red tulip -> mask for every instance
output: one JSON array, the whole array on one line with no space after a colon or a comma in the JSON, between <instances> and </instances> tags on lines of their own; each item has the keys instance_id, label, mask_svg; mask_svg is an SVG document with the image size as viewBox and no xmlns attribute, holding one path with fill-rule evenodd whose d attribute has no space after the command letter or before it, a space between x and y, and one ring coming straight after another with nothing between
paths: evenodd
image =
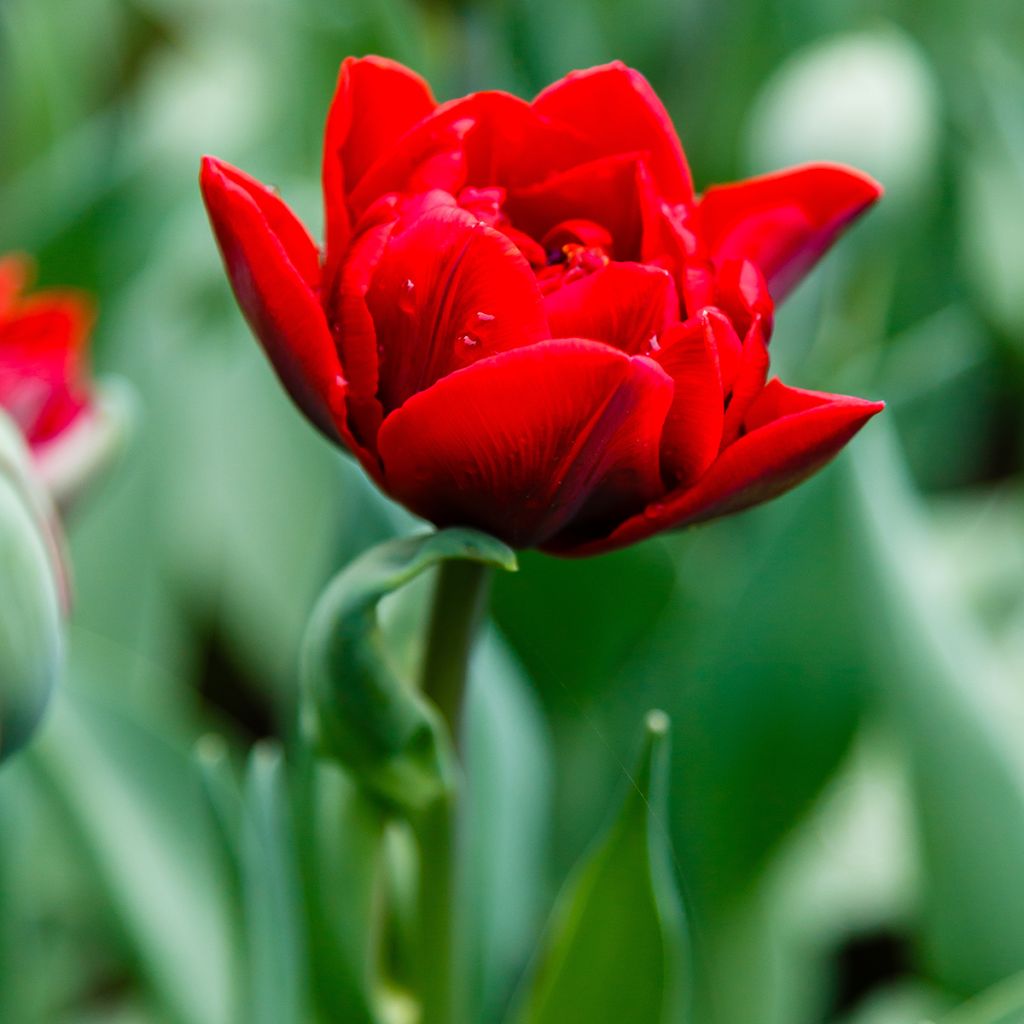
<instances>
[{"instance_id":1,"label":"red tulip","mask_svg":"<svg viewBox=\"0 0 1024 1024\"><path fill-rule=\"evenodd\" d=\"M200 185L237 299L292 398L325 434L352 452L385 491L436 525L473 525L520 547L538 546L562 554L590 554L741 509L783 492L831 459L882 404L793 388L766 379L773 307L815 263L842 229L880 196L880 187L864 174L832 164L808 166L695 194L683 150L664 108L642 75L618 63L570 74L529 103L502 92L483 92L438 106L424 80L395 62L373 57L345 60L327 121L323 168L327 238L322 251L275 192L213 157L203 160Z\"/></svg>"},{"instance_id":2,"label":"red tulip","mask_svg":"<svg viewBox=\"0 0 1024 1024\"><path fill-rule=\"evenodd\" d=\"M63 477L71 474L70 451L78 461L86 448L94 446L87 436L94 434L94 410L85 362L85 352L93 320L92 302L80 293L64 290L39 292L28 296L22 295L32 276L30 261L21 256L0 257L0 409L10 417L28 442L37 466L45 480L52 475Z\"/></svg>"}]
</instances>

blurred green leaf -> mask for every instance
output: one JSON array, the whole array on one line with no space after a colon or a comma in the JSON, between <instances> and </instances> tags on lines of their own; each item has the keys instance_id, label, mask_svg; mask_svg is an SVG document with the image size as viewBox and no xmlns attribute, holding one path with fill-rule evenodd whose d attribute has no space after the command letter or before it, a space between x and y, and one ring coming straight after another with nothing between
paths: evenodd
<instances>
[{"instance_id":1,"label":"blurred green leaf","mask_svg":"<svg viewBox=\"0 0 1024 1024\"><path fill-rule=\"evenodd\" d=\"M863 525L873 549L873 572L864 575L876 627L875 637L883 668L883 691L909 755L926 877L921 940L929 967L950 990L974 993L1024 968L1024 888L1020 883L1024 852L1024 756L1019 739L1024 706L1017 682L1001 677L976 623L959 601L931 548L930 532L910 492L890 439L880 430L862 440L854 460Z\"/></svg>"},{"instance_id":2,"label":"blurred green leaf","mask_svg":"<svg viewBox=\"0 0 1024 1024\"><path fill-rule=\"evenodd\" d=\"M233 976L229 926L223 891L211 871L207 833L201 826L200 797L188 754L157 733L109 706L67 693L56 700L46 728L29 756L58 803L82 856L86 856L148 978L171 1019L182 1024L228 1024L232 1019Z\"/></svg>"},{"instance_id":3,"label":"blurred green leaf","mask_svg":"<svg viewBox=\"0 0 1024 1024\"><path fill-rule=\"evenodd\" d=\"M467 699L466 755L467 798L466 904L470 918L466 948L472 982L473 1021L498 1021L517 980L533 954L548 886L547 862L554 763L550 737L531 684L497 632L488 631L481 640L471 668L471 683Z\"/></svg>"},{"instance_id":4,"label":"blurred green leaf","mask_svg":"<svg viewBox=\"0 0 1024 1024\"><path fill-rule=\"evenodd\" d=\"M647 714L645 745L638 771L611 826L571 876L560 895L524 997L522 1010L514 1016L522 1024L558 1024L575 1019L591 1024L619 1024L626 1020L640 1024L674 1024L686 1018L687 990L687 955L683 909L674 877L670 843L665 828L668 719L660 712Z\"/></svg>"},{"instance_id":5,"label":"blurred green leaf","mask_svg":"<svg viewBox=\"0 0 1024 1024\"><path fill-rule=\"evenodd\" d=\"M477 531L452 529L389 541L368 551L339 574L325 591L311 618L304 647L302 676L309 703L306 709L309 730L320 752L347 766L361 787L396 808L418 812L452 791L454 768L449 736L435 709L409 684L396 677L387 657L376 616L377 605L383 598L445 560L463 560L513 570L516 555L502 543Z\"/></svg>"},{"instance_id":6,"label":"blurred green leaf","mask_svg":"<svg viewBox=\"0 0 1024 1024\"><path fill-rule=\"evenodd\" d=\"M377 1019L373 995L374 974L379 966L374 959L379 944L378 897L381 890L382 856L385 818L341 769L326 761L311 762L304 766L297 815L305 826L300 830L311 977L317 1008L325 1020L370 1024Z\"/></svg>"},{"instance_id":7,"label":"blurred green leaf","mask_svg":"<svg viewBox=\"0 0 1024 1024\"><path fill-rule=\"evenodd\" d=\"M301 889L283 754L277 747L264 742L253 749L246 774L242 836L242 869L248 957L247 971L248 989L246 1020L258 1024L305 1024L307 1017L308 968L301 908Z\"/></svg>"},{"instance_id":8,"label":"blurred green leaf","mask_svg":"<svg viewBox=\"0 0 1024 1024\"><path fill-rule=\"evenodd\" d=\"M1008 979L951 1013L941 1018L940 1024L1020 1024L1024 1019L1024 973Z\"/></svg>"}]
</instances>

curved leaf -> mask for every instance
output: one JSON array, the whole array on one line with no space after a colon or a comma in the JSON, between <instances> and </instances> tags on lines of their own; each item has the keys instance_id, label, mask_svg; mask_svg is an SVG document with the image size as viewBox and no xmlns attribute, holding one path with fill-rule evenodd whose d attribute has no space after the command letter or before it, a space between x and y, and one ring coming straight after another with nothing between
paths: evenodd
<instances>
[{"instance_id":1,"label":"curved leaf","mask_svg":"<svg viewBox=\"0 0 1024 1024\"><path fill-rule=\"evenodd\" d=\"M302 676L308 699L308 725L321 752L347 766L358 783L387 804L407 812L423 809L451 790L453 774L451 739L434 708L412 687L397 677L387 659L376 616L378 602L428 569L448 560L467 560L514 570L515 554L502 543L477 531L454 529L385 542L364 554L334 578L314 611L304 644Z\"/></svg>"},{"instance_id":2,"label":"curved leaf","mask_svg":"<svg viewBox=\"0 0 1024 1024\"><path fill-rule=\"evenodd\" d=\"M514 1018L521 1024L559 1024L576 1019L591 1024L676 1024L687 1019L685 982L687 951L682 903L671 868L671 853L665 822L668 718L661 712L648 713L645 746L638 772L610 829L572 874L559 898L520 1013Z\"/></svg>"}]
</instances>

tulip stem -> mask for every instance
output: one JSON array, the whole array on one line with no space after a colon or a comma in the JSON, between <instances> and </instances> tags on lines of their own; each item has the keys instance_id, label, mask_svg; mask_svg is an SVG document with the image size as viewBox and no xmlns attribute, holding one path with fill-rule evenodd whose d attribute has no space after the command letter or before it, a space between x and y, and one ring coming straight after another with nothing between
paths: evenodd
<instances>
[{"instance_id":1,"label":"tulip stem","mask_svg":"<svg viewBox=\"0 0 1024 1024\"><path fill-rule=\"evenodd\" d=\"M459 872L460 839L458 793L454 790L426 810L414 824L419 848L419 897L417 933L419 992L421 1008L420 1024L460 1024L464 1019L463 989L460 983ZM427 635L421 680L423 692L440 711L458 747L467 677L473 644L486 611L491 569L475 561L449 560L440 564Z\"/></svg>"},{"instance_id":2,"label":"tulip stem","mask_svg":"<svg viewBox=\"0 0 1024 1024\"><path fill-rule=\"evenodd\" d=\"M470 560L449 560L440 564L429 624L422 673L422 689L438 709L448 725L454 742L459 747L462 709L469 662L474 641L485 613L492 571L489 566Z\"/></svg>"},{"instance_id":3,"label":"tulip stem","mask_svg":"<svg viewBox=\"0 0 1024 1024\"><path fill-rule=\"evenodd\" d=\"M418 846L418 908L415 939L416 958L415 967L420 1008L419 1024L463 1024L462 991L459 981L459 962L457 874L458 837L457 801L454 793L432 804L413 824Z\"/></svg>"}]
</instances>

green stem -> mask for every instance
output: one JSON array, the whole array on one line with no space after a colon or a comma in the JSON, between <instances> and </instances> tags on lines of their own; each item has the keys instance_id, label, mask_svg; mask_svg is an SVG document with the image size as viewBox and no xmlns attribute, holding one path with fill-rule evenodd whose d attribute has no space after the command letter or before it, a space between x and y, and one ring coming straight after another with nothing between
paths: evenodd
<instances>
[{"instance_id":1,"label":"green stem","mask_svg":"<svg viewBox=\"0 0 1024 1024\"><path fill-rule=\"evenodd\" d=\"M418 907L416 930L417 986L420 1004L419 1024L462 1024L464 1014L461 987L459 983L459 950L457 899L458 826L457 803L454 793L450 798L440 800L414 823L419 852Z\"/></svg>"},{"instance_id":2,"label":"green stem","mask_svg":"<svg viewBox=\"0 0 1024 1024\"><path fill-rule=\"evenodd\" d=\"M440 564L429 624L421 679L423 691L440 711L451 731L453 741L458 747L461 724L461 715L469 661L474 641L485 613L492 570L479 562L463 560L448 560Z\"/></svg>"},{"instance_id":3,"label":"green stem","mask_svg":"<svg viewBox=\"0 0 1024 1024\"><path fill-rule=\"evenodd\" d=\"M421 1003L420 1024L461 1024L465 1017L464 994L459 979L460 943L458 883L460 842L458 793L453 791L426 810L414 824L419 850L419 895L417 936L419 991ZM422 674L422 690L444 716L454 742L458 743L469 663L475 638L484 615L491 569L476 562L448 560L440 565L428 630Z\"/></svg>"}]
</instances>

